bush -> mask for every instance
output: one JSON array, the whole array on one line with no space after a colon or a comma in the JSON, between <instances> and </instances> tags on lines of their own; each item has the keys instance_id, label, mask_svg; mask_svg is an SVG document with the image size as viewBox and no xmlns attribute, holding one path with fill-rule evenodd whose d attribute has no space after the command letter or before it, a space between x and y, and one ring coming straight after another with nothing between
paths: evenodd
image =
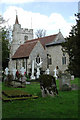
<instances>
[{"instance_id":1,"label":"bush","mask_svg":"<svg viewBox=\"0 0 80 120\"><path fill-rule=\"evenodd\" d=\"M26 81L30 81L30 79L28 75L26 74L25 73Z\"/></svg>"}]
</instances>

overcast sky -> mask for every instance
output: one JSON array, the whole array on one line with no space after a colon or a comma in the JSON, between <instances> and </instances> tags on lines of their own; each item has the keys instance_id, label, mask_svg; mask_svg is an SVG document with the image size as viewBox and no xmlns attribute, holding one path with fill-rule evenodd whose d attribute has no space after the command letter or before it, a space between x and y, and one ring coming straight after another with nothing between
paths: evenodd
<instances>
[{"instance_id":1,"label":"overcast sky","mask_svg":"<svg viewBox=\"0 0 80 120\"><path fill-rule=\"evenodd\" d=\"M15 24L16 11L17 11L19 23L20 23L22 28L29 28L29 29L33 28L35 34L36 29L45 29L47 35L51 35L59 32L59 28L60 29L64 37L68 36L71 29L71 26L76 24L75 18L74 14L78 12L78 0L41 0L43 1L35 0L1 0L0 3L0 14L5 18L3 19L8 20L8 22L7 24L12 26L13 27L14 22Z\"/></svg>"}]
</instances>

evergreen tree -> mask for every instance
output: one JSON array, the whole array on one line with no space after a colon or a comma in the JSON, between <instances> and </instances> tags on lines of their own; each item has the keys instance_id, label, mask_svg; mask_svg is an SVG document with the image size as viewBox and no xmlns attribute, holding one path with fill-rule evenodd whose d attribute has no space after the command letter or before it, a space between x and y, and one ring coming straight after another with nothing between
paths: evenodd
<instances>
[{"instance_id":1,"label":"evergreen tree","mask_svg":"<svg viewBox=\"0 0 80 120\"><path fill-rule=\"evenodd\" d=\"M66 42L62 44L62 46L65 53L66 51L69 55L69 63L68 70L69 70L72 75L73 73L76 77L80 77L80 19L79 14L75 15L77 16L76 23L76 25L72 27L72 29L69 35L70 36L66 38Z\"/></svg>"},{"instance_id":2,"label":"evergreen tree","mask_svg":"<svg viewBox=\"0 0 80 120\"><path fill-rule=\"evenodd\" d=\"M1 51L2 49L2 59L1 57L2 61L2 66L3 70L6 68L4 67L8 67L9 53L9 29L8 29L5 27L3 27L5 22L7 22L2 18L4 17L0 16L0 33L2 45Z\"/></svg>"},{"instance_id":3,"label":"evergreen tree","mask_svg":"<svg viewBox=\"0 0 80 120\"><path fill-rule=\"evenodd\" d=\"M9 55L9 36L8 38L9 34L8 31L6 29L2 29L2 66L4 70L6 66L7 67L8 67Z\"/></svg>"}]
</instances>

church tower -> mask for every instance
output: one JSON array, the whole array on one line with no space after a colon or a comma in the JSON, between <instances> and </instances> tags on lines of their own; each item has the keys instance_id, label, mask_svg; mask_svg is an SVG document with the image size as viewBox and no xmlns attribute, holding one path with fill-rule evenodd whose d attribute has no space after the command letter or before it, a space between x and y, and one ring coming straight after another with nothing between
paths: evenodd
<instances>
[{"instance_id":1,"label":"church tower","mask_svg":"<svg viewBox=\"0 0 80 120\"><path fill-rule=\"evenodd\" d=\"M23 28L25 29L21 28L21 25L19 24L18 15L16 14L15 24L13 26L12 37L12 41L10 51L10 55L9 68L11 72L13 70L11 70L14 65L12 64L14 64L12 60L12 57L16 51L19 47L21 45L27 40L29 40L33 39L33 29L29 29Z\"/></svg>"}]
</instances>

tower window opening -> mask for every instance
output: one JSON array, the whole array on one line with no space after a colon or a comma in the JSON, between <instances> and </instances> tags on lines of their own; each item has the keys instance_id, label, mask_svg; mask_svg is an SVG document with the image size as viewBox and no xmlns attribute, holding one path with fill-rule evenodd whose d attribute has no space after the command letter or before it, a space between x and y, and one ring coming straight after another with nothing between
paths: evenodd
<instances>
[{"instance_id":1,"label":"tower window opening","mask_svg":"<svg viewBox=\"0 0 80 120\"><path fill-rule=\"evenodd\" d=\"M24 36L24 40L28 40L28 36Z\"/></svg>"}]
</instances>

